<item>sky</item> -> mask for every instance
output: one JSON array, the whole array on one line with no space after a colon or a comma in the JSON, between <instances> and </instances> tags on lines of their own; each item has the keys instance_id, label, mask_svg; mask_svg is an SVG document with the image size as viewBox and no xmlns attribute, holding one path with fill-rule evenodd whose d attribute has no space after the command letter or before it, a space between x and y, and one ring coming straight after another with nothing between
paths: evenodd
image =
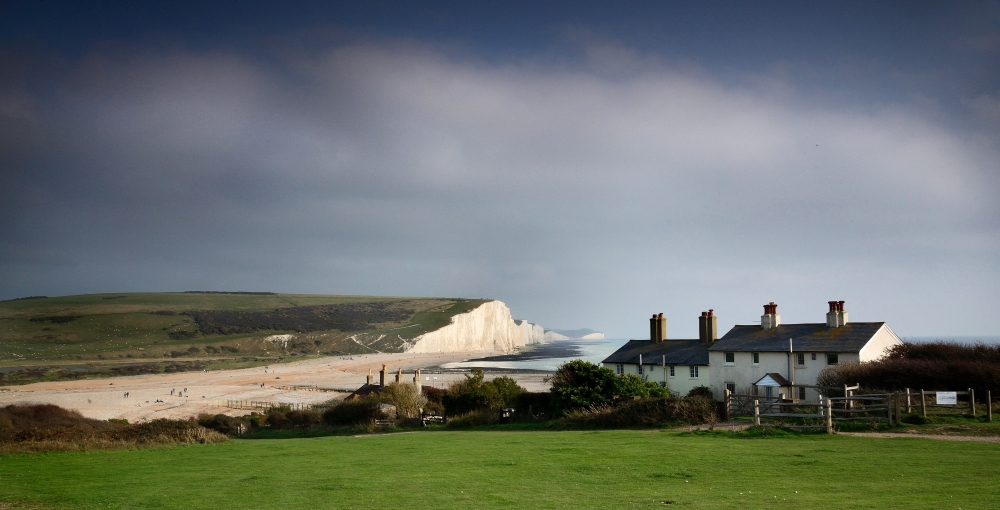
<instances>
[{"instance_id":1,"label":"sky","mask_svg":"<svg viewBox=\"0 0 1000 510\"><path fill-rule=\"evenodd\" d=\"M616 338L646 338L651 313L668 317L668 338L697 338L697 315L713 308L721 330L758 321L764 303L777 302L784 322L824 322L828 300L844 300L852 321L886 321L899 336L1000 335L1000 83L1000 1L898 2L587 2L287 2L100 1L85 3L43 0L0 2L0 299L105 292L202 290L491 298L505 301L515 317L553 328L594 328Z\"/></svg>"}]
</instances>

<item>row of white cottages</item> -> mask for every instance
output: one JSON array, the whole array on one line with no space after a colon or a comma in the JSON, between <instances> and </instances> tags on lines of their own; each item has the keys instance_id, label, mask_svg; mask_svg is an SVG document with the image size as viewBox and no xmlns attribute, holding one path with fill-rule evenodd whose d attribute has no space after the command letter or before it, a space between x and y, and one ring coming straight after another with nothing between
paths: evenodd
<instances>
[{"instance_id":1,"label":"row of white cottages","mask_svg":"<svg viewBox=\"0 0 1000 510\"><path fill-rule=\"evenodd\" d=\"M647 381L657 382L669 388L671 394L686 395L691 389L701 386L710 387L716 400L723 400L726 388L735 393L775 396L795 401L817 401L816 380L822 370L840 363L872 361L880 358L901 341L884 322L865 322L849 323L843 301L830 301L825 323L782 324L774 302L765 305L760 325L736 325L721 338L717 338L717 318L712 310L703 313L699 319L699 339L679 340L667 339L666 320L661 313L650 318L650 340L631 340L603 361L604 366L615 370L616 374L637 374Z\"/></svg>"}]
</instances>

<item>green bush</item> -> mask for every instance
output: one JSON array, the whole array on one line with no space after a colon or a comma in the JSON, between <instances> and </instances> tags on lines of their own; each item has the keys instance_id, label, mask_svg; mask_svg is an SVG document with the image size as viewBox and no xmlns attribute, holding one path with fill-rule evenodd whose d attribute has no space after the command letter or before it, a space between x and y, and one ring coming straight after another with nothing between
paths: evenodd
<instances>
[{"instance_id":1,"label":"green bush","mask_svg":"<svg viewBox=\"0 0 1000 510\"><path fill-rule=\"evenodd\" d=\"M554 407L560 410L570 410L602 405L610 402L617 389L617 377L612 370L583 360L574 360L565 363L559 367L552 379L551 393Z\"/></svg>"},{"instance_id":2,"label":"green bush","mask_svg":"<svg viewBox=\"0 0 1000 510\"><path fill-rule=\"evenodd\" d=\"M264 416L264 423L273 429L306 429L322 423L322 414L317 411L311 410L292 410L287 407L275 407L267 410Z\"/></svg>"},{"instance_id":3,"label":"green bush","mask_svg":"<svg viewBox=\"0 0 1000 510\"><path fill-rule=\"evenodd\" d=\"M339 426L361 424L365 424L379 418L378 402L366 399L359 399L357 400L345 400L323 413L322 418L323 422L333 426Z\"/></svg>"},{"instance_id":4,"label":"green bush","mask_svg":"<svg viewBox=\"0 0 1000 510\"><path fill-rule=\"evenodd\" d=\"M699 396L693 397L660 397L626 401L616 406L607 404L572 410L566 413L564 420L569 423L605 427L659 426L677 424L685 424L694 425L708 423L714 423L718 420L717 406L713 400Z\"/></svg>"},{"instance_id":5,"label":"green bush","mask_svg":"<svg viewBox=\"0 0 1000 510\"><path fill-rule=\"evenodd\" d=\"M517 395L513 403L513 407L517 410L518 414L526 416L529 411L536 415L551 415L552 411L552 394L548 392L542 392L538 393L530 392L524 392Z\"/></svg>"},{"instance_id":6,"label":"green bush","mask_svg":"<svg viewBox=\"0 0 1000 510\"><path fill-rule=\"evenodd\" d=\"M471 369L471 375L466 375L464 380L453 383L441 399L446 411L450 414L455 415L464 414L479 410L499 411L503 408L513 406L518 396L526 391L515 382L512 378L505 376L498 377L491 381L484 381L484 372L479 369Z\"/></svg>"},{"instance_id":7,"label":"green bush","mask_svg":"<svg viewBox=\"0 0 1000 510\"><path fill-rule=\"evenodd\" d=\"M375 397L378 402L388 404L395 406L397 417L402 418L409 418L418 417L420 413L420 409L424 408L428 401L427 397L418 392L413 384L393 382L383 388Z\"/></svg>"},{"instance_id":8,"label":"green bush","mask_svg":"<svg viewBox=\"0 0 1000 510\"><path fill-rule=\"evenodd\" d=\"M248 430L250 426L248 417L234 417L222 414L210 415L206 414L202 414L198 416L198 424L209 429L215 430L223 434L232 435Z\"/></svg>"},{"instance_id":9,"label":"green bush","mask_svg":"<svg viewBox=\"0 0 1000 510\"><path fill-rule=\"evenodd\" d=\"M711 400L714 398L711 388L707 386L698 386L691 389L687 395L689 397L702 397Z\"/></svg>"},{"instance_id":10,"label":"green bush","mask_svg":"<svg viewBox=\"0 0 1000 510\"><path fill-rule=\"evenodd\" d=\"M474 426L490 425L498 423L499 417L497 412L484 409L470 412L448 420L447 427L454 428L466 428Z\"/></svg>"}]
</instances>

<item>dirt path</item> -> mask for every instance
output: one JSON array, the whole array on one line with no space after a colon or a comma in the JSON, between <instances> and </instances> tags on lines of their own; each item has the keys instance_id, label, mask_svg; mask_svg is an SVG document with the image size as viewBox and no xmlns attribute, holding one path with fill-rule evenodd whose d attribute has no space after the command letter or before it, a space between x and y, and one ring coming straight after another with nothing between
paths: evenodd
<instances>
[{"instance_id":1,"label":"dirt path","mask_svg":"<svg viewBox=\"0 0 1000 510\"><path fill-rule=\"evenodd\" d=\"M991 443L1000 443L1000 436L973 436L951 435L926 434L912 433L879 433L857 432L839 432L838 435L845 435L861 437L898 438L920 438L950 441L987 442Z\"/></svg>"},{"instance_id":2,"label":"dirt path","mask_svg":"<svg viewBox=\"0 0 1000 510\"><path fill-rule=\"evenodd\" d=\"M322 358L270 366L233 370L146 375L116 378L45 382L21 386L0 387L0 406L20 402L49 403L80 411L84 416L97 419L124 418L132 422L163 418L185 418L203 413L246 414L247 412L220 407L218 402L228 400L251 400L309 404L344 397L347 393L332 391L354 389L364 384L370 368L377 384L382 363L387 364L387 383L393 381L399 368L404 372L403 381L412 382L415 369L499 353L479 352L420 354L377 354ZM423 370L421 383L425 386L445 387L452 381L462 379L464 374L432 372ZM530 391L546 391L548 387L543 374L509 374ZM312 385L328 391L315 391L292 387Z\"/></svg>"}]
</instances>

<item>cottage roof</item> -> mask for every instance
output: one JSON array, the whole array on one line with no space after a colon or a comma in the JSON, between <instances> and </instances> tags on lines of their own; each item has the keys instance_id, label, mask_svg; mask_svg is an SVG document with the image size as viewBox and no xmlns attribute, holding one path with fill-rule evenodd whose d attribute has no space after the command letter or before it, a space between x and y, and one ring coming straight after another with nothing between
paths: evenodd
<instances>
[{"instance_id":1,"label":"cottage roof","mask_svg":"<svg viewBox=\"0 0 1000 510\"><path fill-rule=\"evenodd\" d=\"M753 384L759 386L765 386L778 387L791 386L791 383L780 374L778 373L768 373Z\"/></svg>"},{"instance_id":2,"label":"cottage roof","mask_svg":"<svg viewBox=\"0 0 1000 510\"><path fill-rule=\"evenodd\" d=\"M765 330L758 325L736 325L720 339L710 346L709 351L789 352L789 339L793 339L793 347L796 352L859 352L885 323L881 322L854 322L835 328L829 328L825 323L811 324L784 324Z\"/></svg>"},{"instance_id":3,"label":"cottage roof","mask_svg":"<svg viewBox=\"0 0 1000 510\"><path fill-rule=\"evenodd\" d=\"M601 362L606 363L638 364L640 354L644 365L661 365L664 361L669 365L708 365L709 361L708 350L709 345L698 340L667 340L655 343L649 340L631 340Z\"/></svg>"}]
</instances>

